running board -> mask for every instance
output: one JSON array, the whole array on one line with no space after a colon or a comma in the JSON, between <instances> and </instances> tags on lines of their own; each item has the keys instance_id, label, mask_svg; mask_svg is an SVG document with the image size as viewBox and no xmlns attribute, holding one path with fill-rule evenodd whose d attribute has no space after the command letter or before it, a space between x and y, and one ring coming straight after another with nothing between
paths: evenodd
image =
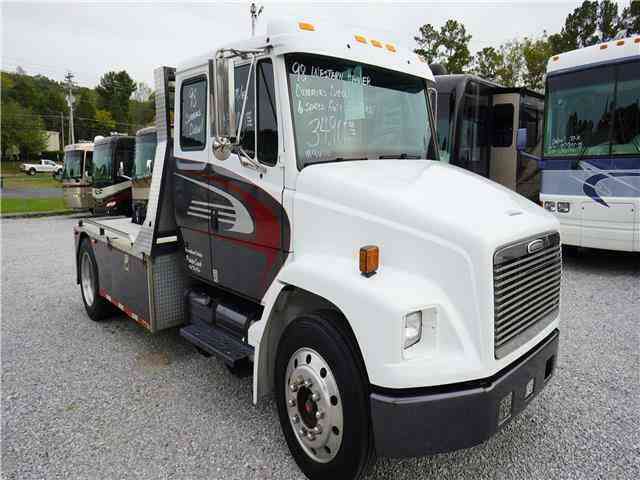
<instances>
[{"instance_id":1,"label":"running board","mask_svg":"<svg viewBox=\"0 0 640 480\"><path fill-rule=\"evenodd\" d=\"M232 369L236 369L251 361L251 357L254 352L253 347L244 343L232 335L221 329L214 326L199 324L190 324L180 329L180 335L199 348L224 360L227 365Z\"/></svg>"}]
</instances>

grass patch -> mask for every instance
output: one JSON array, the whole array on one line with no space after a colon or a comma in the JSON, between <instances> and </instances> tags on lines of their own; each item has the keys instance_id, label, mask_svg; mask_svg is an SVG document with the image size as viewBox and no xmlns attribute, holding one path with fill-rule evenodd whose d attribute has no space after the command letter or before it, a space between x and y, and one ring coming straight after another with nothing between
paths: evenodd
<instances>
[{"instance_id":1,"label":"grass patch","mask_svg":"<svg viewBox=\"0 0 640 480\"><path fill-rule=\"evenodd\" d=\"M67 209L63 198L8 198L0 197L0 213L5 214L39 212L65 210Z\"/></svg>"},{"instance_id":2,"label":"grass patch","mask_svg":"<svg viewBox=\"0 0 640 480\"><path fill-rule=\"evenodd\" d=\"M42 173L34 176L28 176L24 174L16 176L11 176L3 178L3 188L12 189L28 189L51 188L61 188L62 184L61 182L54 179L51 174L46 174Z\"/></svg>"}]
</instances>

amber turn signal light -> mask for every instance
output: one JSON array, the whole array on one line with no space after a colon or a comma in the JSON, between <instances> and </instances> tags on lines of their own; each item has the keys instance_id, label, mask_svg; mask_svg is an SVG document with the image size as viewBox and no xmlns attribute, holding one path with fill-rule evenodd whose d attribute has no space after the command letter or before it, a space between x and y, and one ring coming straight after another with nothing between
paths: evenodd
<instances>
[{"instance_id":1,"label":"amber turn signal light","mask_svg":"<svg viewBox=\"0 0 640 480\"><path fill-rule=\"evenodd\" d=\"M359 259L359 264L362 275L369 277L375 274L379 266L379 248L373 245L369 245L360 248Z\"/></svg>"}]
</instances>

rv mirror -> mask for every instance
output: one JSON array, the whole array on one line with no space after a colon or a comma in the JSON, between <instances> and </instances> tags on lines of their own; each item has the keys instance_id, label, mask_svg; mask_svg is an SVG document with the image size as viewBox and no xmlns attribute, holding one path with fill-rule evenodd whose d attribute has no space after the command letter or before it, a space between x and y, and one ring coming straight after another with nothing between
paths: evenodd
<instances>
[{"instance_id":1,"label":"rv mirror","mask_svg":"<svg viewBox=\"0 0 640 480\"><path fill-rule=\"evenodd\" d=\"M517 151L520 152L524 151L526 149L528 137L528 133L526 128L520 128L517 130L516 147Z\"/></svg>"},{"instance_id":2,"label":"rv mirror","mask_svg":"<svg viewBox=\"0 0 640 480\"><path fill-rule=\"evenodd\" d=\"M146 174L149 175L152 173L152 161L151 159L147 159L146 164Z\"/></svg>"},{"instance_id":3,"label":"rv mirror","mask_svg":"<svg viewBox=\"0 0 640 480\"><path fill-rule=\"evenodd\" d=\"M120 162L118 169L118 173L117 171L118 176L122 177L124 174L124 166L123 162Z\"/></svg>"}]
</instances>

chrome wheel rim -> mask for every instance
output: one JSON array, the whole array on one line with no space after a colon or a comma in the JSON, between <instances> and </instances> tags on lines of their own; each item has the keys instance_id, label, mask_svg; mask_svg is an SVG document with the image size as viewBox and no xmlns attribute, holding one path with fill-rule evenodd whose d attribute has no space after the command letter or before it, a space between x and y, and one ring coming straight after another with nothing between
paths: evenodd
<instances>
[{"instance_id":1,"label":"chrome wheel rim","mask_svg":"<svg viewBox=\"0 0 640 480\"><path fill-rule=\"evenodd\" d=\"M302 348L293 353L288 363L285 376L285 400L290 423L295 437L307 455L317 462L322 463L330 462L337 454L341 446L343 431L343 414L342 403L337 383L329 365L319 353L309 348Z\"/></svg>"},{"instance_id":2,"label":"chrome wheel rim","mask_svg":"<svg viewBox=\"0 0 640 480\"><path fill-rule=\"evenodd\" d=\"M93 305L95 295L92 263L88 252L84 252L82 257L81 268L81 282L82 290L85 300L88 305Z\"/></svg>"}]
</instances>

